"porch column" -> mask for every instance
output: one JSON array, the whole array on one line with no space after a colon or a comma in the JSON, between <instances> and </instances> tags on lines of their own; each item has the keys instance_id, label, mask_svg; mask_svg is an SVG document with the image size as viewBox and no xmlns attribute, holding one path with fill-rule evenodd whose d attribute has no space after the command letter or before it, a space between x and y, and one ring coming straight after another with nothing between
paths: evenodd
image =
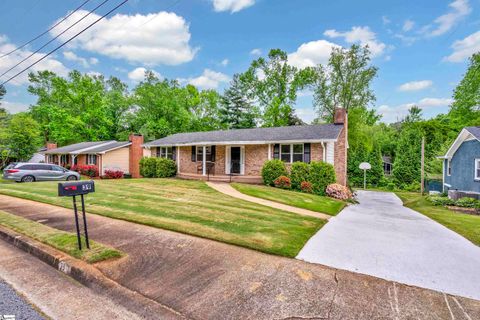
<instances>
[{"instance_id":1,"label":"porch column","mask_svg":"<svg viewBox=\"0 0 480 320\"><path fill-rule=\"evenodd\" d=\"M271 150L271 144L268 144L268 160L271 160L272 153Z\"/></svg>"},{"instance_id":2,"label":"porch column","mask_svg":"<svg viewBox=\"0 0 480 320\"><path fill-rule=\"evenodd\" d=\"M206 146L203 146L203 150L202 165L202 172L203 176L206 176Z\"/></svg>"}]
</instances>

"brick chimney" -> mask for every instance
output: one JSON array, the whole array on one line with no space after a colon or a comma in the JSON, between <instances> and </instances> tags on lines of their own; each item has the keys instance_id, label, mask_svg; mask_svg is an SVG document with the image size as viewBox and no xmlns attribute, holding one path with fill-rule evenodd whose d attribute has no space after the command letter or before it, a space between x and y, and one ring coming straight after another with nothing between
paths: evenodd
<instances>
[{"instance_id":1,"label":"brick chimney","mask_svg":"<svg viewBox=\"0 0 480 320\"><path fill-rule=\"evenodd\" d=\"M141 178L140 172L140 168L139 163L143 155L143 149L142 145L144 142L144 137L139 134L132 134L129 136L129 140L131 143L129 150L129 171L133 178Z\"/></svg>"},{"instance_id":2,"label":"brick chimney","mask_svg":"<svg viewBox=\"0 0 480 320\"><path fill-rule=\"evenodd\" d=\"M56 149L57 147L57 143L47 142L46 145L46 149L49 150Z\"/></svg>"},{"instance_id":3,"label":"brick chimney","mask_svg":"<svg viewBox=\"0 0 480 320\"><path fill-rule=\"evenodd\" d=\"M347 111L343 108L339 107L341 108L336 108L334 115L334 124L347 124L348 119L347 115Z\"/></svg>"},{"instance_id":4,"label":"brick chimney","mask_svg":"<svg viewBox=\"0 0 480 320\"><path fill-rule=\"evenodd\" d=\"M346 186L347 184L347 174L348 140L348 115L347 111L343 108L336 108L334 116L334 125L343 125L343 129L342 129L337 142L335 144L335 163L334 165L336 173L337 179L337 183Z\"/></svg>"}]
</instances>

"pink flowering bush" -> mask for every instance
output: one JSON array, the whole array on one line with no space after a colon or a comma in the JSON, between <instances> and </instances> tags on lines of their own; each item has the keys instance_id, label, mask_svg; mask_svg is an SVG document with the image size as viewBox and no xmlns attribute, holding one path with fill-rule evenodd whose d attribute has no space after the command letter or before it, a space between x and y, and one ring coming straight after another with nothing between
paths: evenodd
<instances>
[{"instance_id":1,"label":"pink flowering bush","mask_svg":"<svg viewBox=\"0 0 480 320\"><path fill-rule=\"evenodd\" d=\"M120 179L124 177L124 172L120 170L105 170L103 178L108 179Z\"/></svg>"},{"instance_id":2,"label":"pink flowering bush","mask_svg":"<svg viewBox=\"0 0 480 320\"><path fill-rule=\"evenodd\" d=\"M307 181L302 181L300 185L300 188L302 192L309 193L313 193L313 187L311 183Z\"/></svg>"},{"instance_id":3,"label":"pink flowering bush","mask_svg":"<svg viewBox=\"0 0 480 320\"><path fill-rule=\"evenodd\" d=\"M337 199L342 200L348 200L352 198L353 196L350 190L346 187L336 183L328 185L325 192L327 196Z\"/></svg>"}]
</instances>

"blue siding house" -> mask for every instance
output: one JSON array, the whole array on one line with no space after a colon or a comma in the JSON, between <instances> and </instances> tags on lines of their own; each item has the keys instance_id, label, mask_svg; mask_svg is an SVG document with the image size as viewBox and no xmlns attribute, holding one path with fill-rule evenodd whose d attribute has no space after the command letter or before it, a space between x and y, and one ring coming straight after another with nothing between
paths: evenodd
<instances>
[{"instance_id":1,"label":"blue siding house","mask_svg":"<svg viewBox=\"0 0 480 320\"><path fill-rule=\"evenodd\" d=\"M443 157L439 157L443 160L443 191L454 190L480 194L480 127L467 127L462 130L457 138Z\"/></svg>"}]
</instances>

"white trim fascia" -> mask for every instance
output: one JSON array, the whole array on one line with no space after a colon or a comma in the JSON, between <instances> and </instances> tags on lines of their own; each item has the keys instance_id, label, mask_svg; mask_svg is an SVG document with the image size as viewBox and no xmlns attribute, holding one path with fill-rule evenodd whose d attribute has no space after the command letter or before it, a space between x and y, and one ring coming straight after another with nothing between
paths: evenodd
<instances>
[{"instance_id":1,"label":"white trim fascia","mask_svg":"<svg viewBox=\"0 0 480 320\"><path fill-rule=\"evenodd\" d=\"M469 131L464 128L459 134L446 153L444 157L445 158L450 158L450 160L463 142L476 139L477 140Z\"/></svg>"},{"instance_id":2,"label":"white trim fascia","mask_svg":"<svg viewBox=\"0 0 480 320\"><path fill-rule=\"evenodd\" d=\"M178 147L185 146L192 146L215 145L236 145L234 146L241 145L252 145L275 144L291 144L312 143L335 142L337 142L337 139L307 139L303 140L293 140L271 141L233 141L235 142L227 141L206 141L191 143L166 144L150 144L145 147L159 147L174 146Z\"/></svg>"},{"instance_id":3,"label":"white trim fascia","mask_svg":"<svg viewBox=\"0 0 480 320\"><path fill-rule=\"evenodd\" d=\"M132 144L131 142L127 144L122 146L117 147L110 149L100 152L97 153L99 154L105 154L105 153L119 149L133 145Z\"/></svg>"},{"instance_id":4,"label":"white trim fascia","mask_svg":"<svg viewBox=\"0 0 480 320\"><path fill-rule=\"evenodd\" d=\"M77 154L77 155L83 152L93 149L110 144L118 141L112 140L101 144L89 147L82 149L77 150L69 152L68 154Z\"/></svg>"}]
</instances>

